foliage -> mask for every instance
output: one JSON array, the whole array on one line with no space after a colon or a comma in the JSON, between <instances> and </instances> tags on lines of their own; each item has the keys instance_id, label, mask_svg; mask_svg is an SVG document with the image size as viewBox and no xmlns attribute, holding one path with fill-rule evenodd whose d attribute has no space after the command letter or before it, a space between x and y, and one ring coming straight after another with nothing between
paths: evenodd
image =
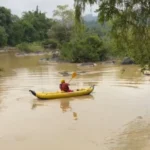
<instances>
[{"instance_id":1,"label":"foliage","mask_svg":"<svg viewBox=\"0 0 150 150\"><path fill-rule=\"evenodd\" d=\"M1 33L2 31L4 33L4 37L2 37L5 42L4 41L5 44L3 45L6 45L10 38L9 34L11 31L12 20L11 11L8 9L4 7L0 7L0 26L4 28L2 29L1 27ZM7 34L7 39L6 37ZM2 46L1 44L0 46Z\"/></svg>"},{"instance_id":2,"label":"foliage","mask_svg":"<svg viewBox=\"0 0 150 150\"><path fill-rule=\"evenodd\" d=\"M125 51L125 54L134 57L135 61L141 64L142 65L148 64L150 67L150 51L149 47L150 35L150 5L149 0L143 0L145 1L137 0L125 0L127 1L119 0L106 0L108 1L102 0L74 0L75 2L76 21L81 22L81 19L82 11L84 11L86 3L87 4L91 4L91 5L98 2L99 8L97 11L99 14L99 21L105 22L109 20L113 21L112 22L112 37L121 51Z\"/></svg>"},{"instance_id":3,"label":"foliage","mask_svg":"<svg viewBox=\"0 0 150 150\"><path fill-rule=\"evenodd\" d=\"M86 4L88 4L92 5L98 1L99 0L74 0L75 14L75 16L77 23L80 22L84 21L82 19L82 12L85 11Z\"/></svg>"},{"instance_id":4,"label":"foliage","mask_svg":"<svg viewBox=\"0 0 150 150\"><path fill-rule=\"evenodd\" d=\"M43 46L45 48L57 49L59 48L61 52L61 56L65 59L70 60L74 62L79 62L96 61L105 59L108 51L104 46L105 44L103 39L106 35L107 29L107 25L102 25L97 22L85 22L78 27L76 26L78 22L75 22L75 11L67 6L69 5L58 5L56 9L54 10L53 15L53 19L47 18L46 15L39 10L37 5L36 10L32 11L28 11L23 13L22 17L19 17L10 13L12 12L8 9L0 6L0 46L8 45L12 46L16 46L20 51L29 53L31 52L35 52L43 50ZM38 43L39 40L42 43Z\"/></svg>"},{"instance_id":5,"label":"foliage","mask_svg":"<svg viewBox=\"0 0 150 150\"><path fill-rule=\"evenodd\" d=\"M33 43L28 43L24 42L24 43L19 44L16 46L20 51L28 53L33 52L38 52L43 51L43 48L40 43L35 42Z\"/></svg>"},{"instance_id":6,"label":"foliage","mask_svg":"<svg viewBox=\"0 0 150 150\"><path fill-rule=\"evenodd\" d=\"M7 43L7 35L4 27L0 26L0 47L5 46Z\"/></svg>"},{"instance_id":7,"label":"foliage","mask_svg":"<svg viewBox=\"0 0 150 150\"><path fill-rule=\"evenodd\" d=\"M107 23L102 24L97 21L84 21L84 23L86 27L86 31L91 33L92 35L93 33L97 34L101 37L103 37L107 36L107 35L110 31L112 26L110 22L105 22Z\"/></svg>"},{"instance_id":8,"label":"foliage","mask_svg":"<svg viewBox=\"0 0 150 150\"><path fill-rule=\"evenodd\" d=\"M8 40L8 45L14 46L17 45L17 44L22 42L23 41L23 37L24 35L22 26L20 18L18 16L12 15L12 22L11 26L10 30L11 28L9 35L10 38Z\"/></svg>"},{"instance_id":9,"label":"foliage","mask_svg":"<svg viewBox=\"0 0 150 150\"><path fill-rule=\"evenodd\" d=\"M48 37L47 33L53 22L52 19L47 18L45 14L40 11L39 12L38 6L35 11L32 11L24 12L22 17L20 18L14 15L12 15L10 10L4 7L0 7L0 26L4 28L7 35L8 41L7 39L7 44L10 45L14 46L22 42L32 42L44 40L48 38Z\"/></svg>"},{"instance_id":10,"label":"foliage","mask_svg":"<svg viewBox=\"0 0 150 150\"><path fill-rule=\"evenodd\" d=\"M4 26L8 31L8 26L12 23L11 16L11 11L8 9L4 7L0 7L0 26Z\"/></svg>"},{"instance_id":11,"label":"foliage","mask_svg":"<svg viewBox=\"0 0 150 150\"><path fill-rule=\"evenodd\" d=\"M62 44L62 43L70 41L72 33L72 27L71 27L67 29L66 28L64 25L59 22L57 22L54 24L53 25L49 31L48 30L48 35L50 39L54 39L58 41L58 42Z\"/></svg>"},{"instance_id":12,"label":"foliage","mask_svg":"<svg viewBox=\"0 0 150 150\"><path fill-rule=\"evenodd\" d=\"M32 42L46 39L48 38L47 34L48 30L51 26L52 22L52 20L47 18L46 17L45 13L41 13L43 12L39 11L38 6L35 11L31 12L32 11L26 12L24 12L23 17L22 16L21 22L24 32L23 41L30 42Z\"/></svg>"},{"instance_id":13,"label":"foliage","mask_svg":"<svg viewBox=\"0 0 150 150\"><path fill-rule=\"evenodd\" d=\"M128 0L124 1L120 0L74 0L75 11L67 6L69 5L58 5L56 9L54 10L52 19L48 18L45 13L41 12L38 7L38 5L34 11L28 11L23 13L22 18L12 14L10 10L4 7L0 7L0 47L7 45L13 46L17 46L21 51L30 52L41 50L45 47L45 48L60 49L62 58L76 62L80 62L104 60L108 55L119 56L129 56L133 58L138 63L142 65L148 64L150 66L150 24L150 5L148 0L143 1L139 0ZM96 3L99 5L99 9L96 11L99 13L98 18L100 20L88 21L84 20L82 14L85 9L86 4L92 5ZM42 47L41 45L38 41L42 42Z\"/></svg>"},{"instance_id":14,"label":"foliage","mask_svg":"<svg viewBox=\"0 0 150 150\"><path fill-rule=\"evenodd\" d=\"M106 59L107 54L107 50L103 47L103 44L99 37L95 35L90 35L92 36L87 36L86 38L78 39L73 40L68 43L64 44L61 51L61 57L66 60L74 62L87 62L92 61L92 62Z\"/></svg>"},{"instance_id":15,"label":"foliage","mask_svg":"<svg viewBox=\"0 0 150 150\"><path fill-rule=\"evenodd\" d=\"M73 10L68 8L68 5L58 5L56 9L55 11L54 9L53 16L55 20L55 22L53 22L53 24L49 30L48 34L49 38L53 38L57 40L58 42L62 44L62 43L70 41L71 37L73 33L74 27L74 12Z\"/></svg>"},{"instance_id":16,"label":"foliage","mask_svg":"<svg viewBox=\"0 0 150 150\"><path fill-rule=\"evenodd\" d=\"M59 47L59 44L57 40L53 39L47 39L43 41L42 44L44 47L44 48L48 48L55 49Z\"/></svg>"},{"instance_id":17,"label":"foliage","mask_svg":"<svg viewBox=\"0 0 150 150\"><path fill-rule=\"evenodd\" d=\"M73 24L74 18L74 11L73 10L68 8L70 6L66 5L58 5L56 9L56 10L53 11L53 17L55 17L62 21L63 24L67 26L68 26L72 24Z\"/></svg>"}]
</instances>

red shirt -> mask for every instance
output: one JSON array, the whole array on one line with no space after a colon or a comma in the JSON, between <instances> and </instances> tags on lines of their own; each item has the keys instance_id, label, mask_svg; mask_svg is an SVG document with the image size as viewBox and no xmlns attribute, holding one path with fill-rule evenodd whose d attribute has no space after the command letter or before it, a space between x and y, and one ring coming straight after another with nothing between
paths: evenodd
<instances>
[{"instance_id":1,"label":"red shirt","mask_svg":"<svg viewBox=\"0 0 150 150\"><path fill-rule=\"evenodd\" d=\"M69 92L70 91L69 88L69 84L67 83L63 83L59 85L61 86L60 87L61 91Z\"/></svg>"}]
</instances>

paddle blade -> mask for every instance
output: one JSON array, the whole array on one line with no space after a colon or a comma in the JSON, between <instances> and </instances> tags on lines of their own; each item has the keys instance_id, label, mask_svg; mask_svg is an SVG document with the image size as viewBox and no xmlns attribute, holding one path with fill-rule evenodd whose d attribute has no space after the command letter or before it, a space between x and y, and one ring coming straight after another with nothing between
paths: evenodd
<instances>
[{"instance_id":1,"label":"paddle blade","mask_svg":"<svg viewBox=\"0 0 150 150\"><path fill-rule=\"evenodd\" d=\"M72 78L75 78L77 75L75 71L72 75Z\"/></svg>"}]
</instances>

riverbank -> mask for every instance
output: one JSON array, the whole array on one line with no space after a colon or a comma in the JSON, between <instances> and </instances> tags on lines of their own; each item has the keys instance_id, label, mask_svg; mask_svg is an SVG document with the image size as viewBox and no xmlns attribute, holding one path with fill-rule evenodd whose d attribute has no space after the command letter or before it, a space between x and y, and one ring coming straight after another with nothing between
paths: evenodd
<instances>
[{"instance_id":1,"label":"riverbank","mask_svg":"<svg viewBox=\"0 0 150 150\"><path fill-rule=\"evenodd\" d=\"M53 51L52 49L45 49L43 52L42 50L40 51L41 50L34 52L30 52L26 53L28 52L23 52L19 50L15 47L3 47L5 48L0 48L0 53L12 53L10 52L14 53L15 56L18 57L32 56L47 55L52 55Z\"/></svg>"},{"instance_id":2,"label":"riverbank","mask_svg":"<svg viewBox=\"0 0 150 150\"><path fill-rule=\"evenodd\" d=\"M7 47L0 48L0 53L12 52L16 51L16 48L15 47L11 47L7 46Z\"/></svg>"},{"instance_id":3,"label":"riverbank","mask_svg":"<svg viewBox=\"0 0 150 150\"><path fill-rule=\"evenodd\" d=\"M39 61L43 63L47 63L53 61L60 63L63 62L69 63L73 63L75 62L72 62L64 60L61 59L60 56L59 50L47 49L46 49L43 51L32 52L26 53L28 52L22 52L15 47L5 47L0 49L0 53L2 53L13 52L16 57L20 57L33 56L43 56ZM111 57L106 60L102 61L92 62L91 61L87 62L75 63L77 64L80 66L93 66L93 67L97 65L97 63L102 62L100 63L107 64L134 64L134 62L129 58L124 58L122 61L122 58L119 58Z\"/></svg>"}]
</instances>

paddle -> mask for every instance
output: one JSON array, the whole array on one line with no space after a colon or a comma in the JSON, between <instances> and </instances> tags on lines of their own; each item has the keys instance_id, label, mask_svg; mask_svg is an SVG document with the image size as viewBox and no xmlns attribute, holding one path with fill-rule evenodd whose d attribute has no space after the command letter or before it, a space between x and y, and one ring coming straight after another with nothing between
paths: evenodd
<instances>
[{"instance_id":1,"label":"paddle","mask_svg":"<svg viewBox=\"0 0 150 150\"><path fill-rule=\"evenodd\" d=\"M68 83L70 83L71 80L77 76L76 72L74 72L73 74L72 72L72 77L69 81Z\"/></svg>"}]
</instances>

